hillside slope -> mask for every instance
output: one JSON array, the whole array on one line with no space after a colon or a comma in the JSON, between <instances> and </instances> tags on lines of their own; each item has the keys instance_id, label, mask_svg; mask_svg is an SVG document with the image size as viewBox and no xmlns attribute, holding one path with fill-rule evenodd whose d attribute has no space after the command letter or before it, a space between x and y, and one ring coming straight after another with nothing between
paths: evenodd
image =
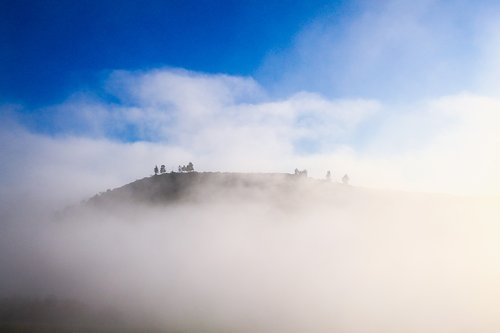
<instances>
[{"instance_id":1,"label":"hillside slope","mask_svg":"<svg viewBox=\"0 0 500 333\"><path fill-rule=\"evenodd\" d=\"M131 201L136 203L165 204L181 201L199 201L212 200L223 195L225 200L262 197L262 199L277 196L289 196L304 189L304 186L313 186L319 184L331 184L324 181L320 181L291 174L269 173L231 173L209 172L173 173L173 172L144 178L118 188L96 195L88 200L86 204L95 205L100 205Z\"/></svg>"}]
</instances>

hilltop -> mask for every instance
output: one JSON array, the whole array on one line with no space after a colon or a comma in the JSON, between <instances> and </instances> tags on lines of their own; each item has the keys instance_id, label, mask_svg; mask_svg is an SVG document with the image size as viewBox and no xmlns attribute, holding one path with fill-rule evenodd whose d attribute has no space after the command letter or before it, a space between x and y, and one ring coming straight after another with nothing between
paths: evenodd
<instances>
[{"instance_id":1,"label":"hilltop","mask_svg":"<svg viewBox=\"0 0 500 333\"><path fill-rule=\"evenodd\" d=\"M266 203L285 207L296 207L305 202L338 206L358 204L362 202L372 205L385 205L392 206L392 201L404 199L411 202L416 201L428 202L437 201L460 200L449 195L425 193L418 193L371 189L346 185L323 179L314 179L300 174L278 173L245 173L223 172L171 172L143 178L117 188L96 194L85 202L85 206L98 207L110 207L123 204L167 205L181 203L190 203L194 204L216 202L225 202L229 203L244 202Z\"/></svg>"},{"instance_id":2,"label":"hilltop","mask_svg":"<svg viewBox=\"0 0 500 333\"><path fill-rule=\"evenodd\" d=\"M97 205L130 201L138 203L163 204L185 200L192 201L199 201L210 200L219 194L223 194L226 200L237 198L246 198L258 196L266 197L270 195L290 195L298 191L305 186L311 186L330 183L326 181L315 180L307 177L284 173L232 173L210 172L195 172L181 173L171 172L144 178L115 189L101 193L89 199L86 204Z\"/></svg>"}]
</instances>

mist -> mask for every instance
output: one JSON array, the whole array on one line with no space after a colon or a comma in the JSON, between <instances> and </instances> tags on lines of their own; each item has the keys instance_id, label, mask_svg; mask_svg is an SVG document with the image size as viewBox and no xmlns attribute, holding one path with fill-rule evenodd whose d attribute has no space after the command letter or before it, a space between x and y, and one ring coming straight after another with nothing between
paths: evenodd
<instances>
[{"instance_id":1,"label":"mist","mask_svg":"<svg viewBox=\"0 0 500 333\"><path fill-rule=\"evenodd\" d=\"M500 326L498 318L500 268L498 264L500 207L497 200L477 200L451 196L368 190L329 182L275 176L271 182L257 182L258 186L236 185L229 187L211 181L195 186L182 199L161 203L109 199L100 203L79 205L54 214L14 214L9 223L3 223L1 260L3 269L0 275L2 295L31 297L47 295L78 300L95 307L115 309L130 323L155 327L164 330L250 332L455 332L470 331L495 332Z\"/></svg>"},{"instance_id":2,"label":"mist","mask_svg":"<svg viewBox=\"0 0 500 333\"><path fill-rule=\"evenodd\" d=\"M20 299L29 308L57 308L54 303L88 309L82 321L131 331L234 332L344 332L354 333L377 332L498 332L500 328L500 175L499 14L498 5L492 1L389 1L351 1L310 19L283 49L271 49L253 73L216 73L155 63L145 68L105 68L79 90L61 87L68 95L50 105L31 106L20 101L0 102L0 316ZM156 180L184 176L193 178L191 186L163 187L162 196L137 190L135 181L152 184L151 190L160 188ZM196 173L177 173L178 165L193 161ZM152 176L154 165L166 164L166 175ZM309 179L287 174L296 168L308 171ZM339 183L345 173L351 178L350 186ZM66 320L55 310L55 322ZM324 180L327 169L332 173L331 181Z\"/></svg>"}]
</instances>

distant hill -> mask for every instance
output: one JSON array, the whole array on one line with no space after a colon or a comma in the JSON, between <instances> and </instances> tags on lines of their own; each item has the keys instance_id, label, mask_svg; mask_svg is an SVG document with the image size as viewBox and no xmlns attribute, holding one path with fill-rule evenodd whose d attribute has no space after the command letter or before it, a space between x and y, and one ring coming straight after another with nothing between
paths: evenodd
<instances>
[{"instance_id":1,"label":"distant hill","mask_svg":"<svg viewBox=\"0 0 500 333\"><path fill-rule=\"evenodd\" d=\"M236 173L202 172L176 173L172 172L144 178L118 188L101 193L87 200L88 205L98 205L131 201L137 203L166 204L185 200L192 201L209 200L220 194L229 200L236 198L252 197L259 195L265 197L271 195L284 195L296 192L302 185L309 184L326 183L326 181L320 181L298 175L282 173Z\"/></svg>"},{"instance_id":2,"label":"distant hill","mask_svg":"<svg viewBox=\"0 0 500 333\"><path fill-rule=\"evenodd\" d=\"M314 205L322 205L345 208L354 207L358 209L362 207L382 206L393 207L429 203L461 202L467 199L444 194L409 192L392 190L372 189L347 185L324 179L316 179L301 175L282 173L242 173L220 172L186 172L182 173L172 172L143 178L120 187L100 193L86 200L83 207L106 209L116 207L120 210L122 205L151 205L160 206L176 204L230 203L228 204L251 203L257 204L264 203L285 210L303 207L309 209Z\"/></svg>"}]
</instances>

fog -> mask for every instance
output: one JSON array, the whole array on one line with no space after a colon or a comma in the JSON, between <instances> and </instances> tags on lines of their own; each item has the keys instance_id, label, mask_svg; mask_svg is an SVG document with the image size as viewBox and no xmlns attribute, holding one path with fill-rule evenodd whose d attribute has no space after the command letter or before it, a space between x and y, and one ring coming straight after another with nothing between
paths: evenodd
<instances>
[{"instance_id":1,"label":"fog","mask_svg":"<svg viewBox=\"0 0 500 333\"><path fill-rule=\"evenodd\" d=\"M0 272L1 296L41 297L47 295L78 300L95 307L116 309L127 322L147 324L161 329L191 332L223 331L230 332L496 332L500 327L499 305L500 251L499 202L450 196L370 190L310 179L294 180L274 176L273 181L252 186L235 185L228 187L216 182L195 186L181 199L160 203L108 200L95 205L89 203L75 206L54 213L16 209L2 225L0 261L3 268Z\"/></svg>"},{"instance_id":2,"label":"fog","mask_svg":"<svg viewBox=\"0 0 500 333\"><path fill-rule=\"evenodd\" d=\"M357 332L498 332L500 328L500 172L500 125L498 5L490 1L447 3L441 0L399 1L351 1L342 12L327 12L306 24L292 39L289 48L269 51L259 68L245 77L237 73L206 73L187 68L108 68L90 88L68 92L67 98L41 107L0 102L0 331L5 299L36 300L45 299L76 300L117 323L182 332ZM167 173L192 160L197 172L223 170L250 174L260 172L289 172L295 168L307 169L312 180L276 177L248 186L207 182L192 188L181 198L154 201L140 200L125 188L118 197L105 192L151 174L155 165L167 164ZM337 183L346 172L352 179L350 187ZM102 191L98 205L86 200ZM332 183L320 180L331 169Z\"/></svg>"}]
</instances>

